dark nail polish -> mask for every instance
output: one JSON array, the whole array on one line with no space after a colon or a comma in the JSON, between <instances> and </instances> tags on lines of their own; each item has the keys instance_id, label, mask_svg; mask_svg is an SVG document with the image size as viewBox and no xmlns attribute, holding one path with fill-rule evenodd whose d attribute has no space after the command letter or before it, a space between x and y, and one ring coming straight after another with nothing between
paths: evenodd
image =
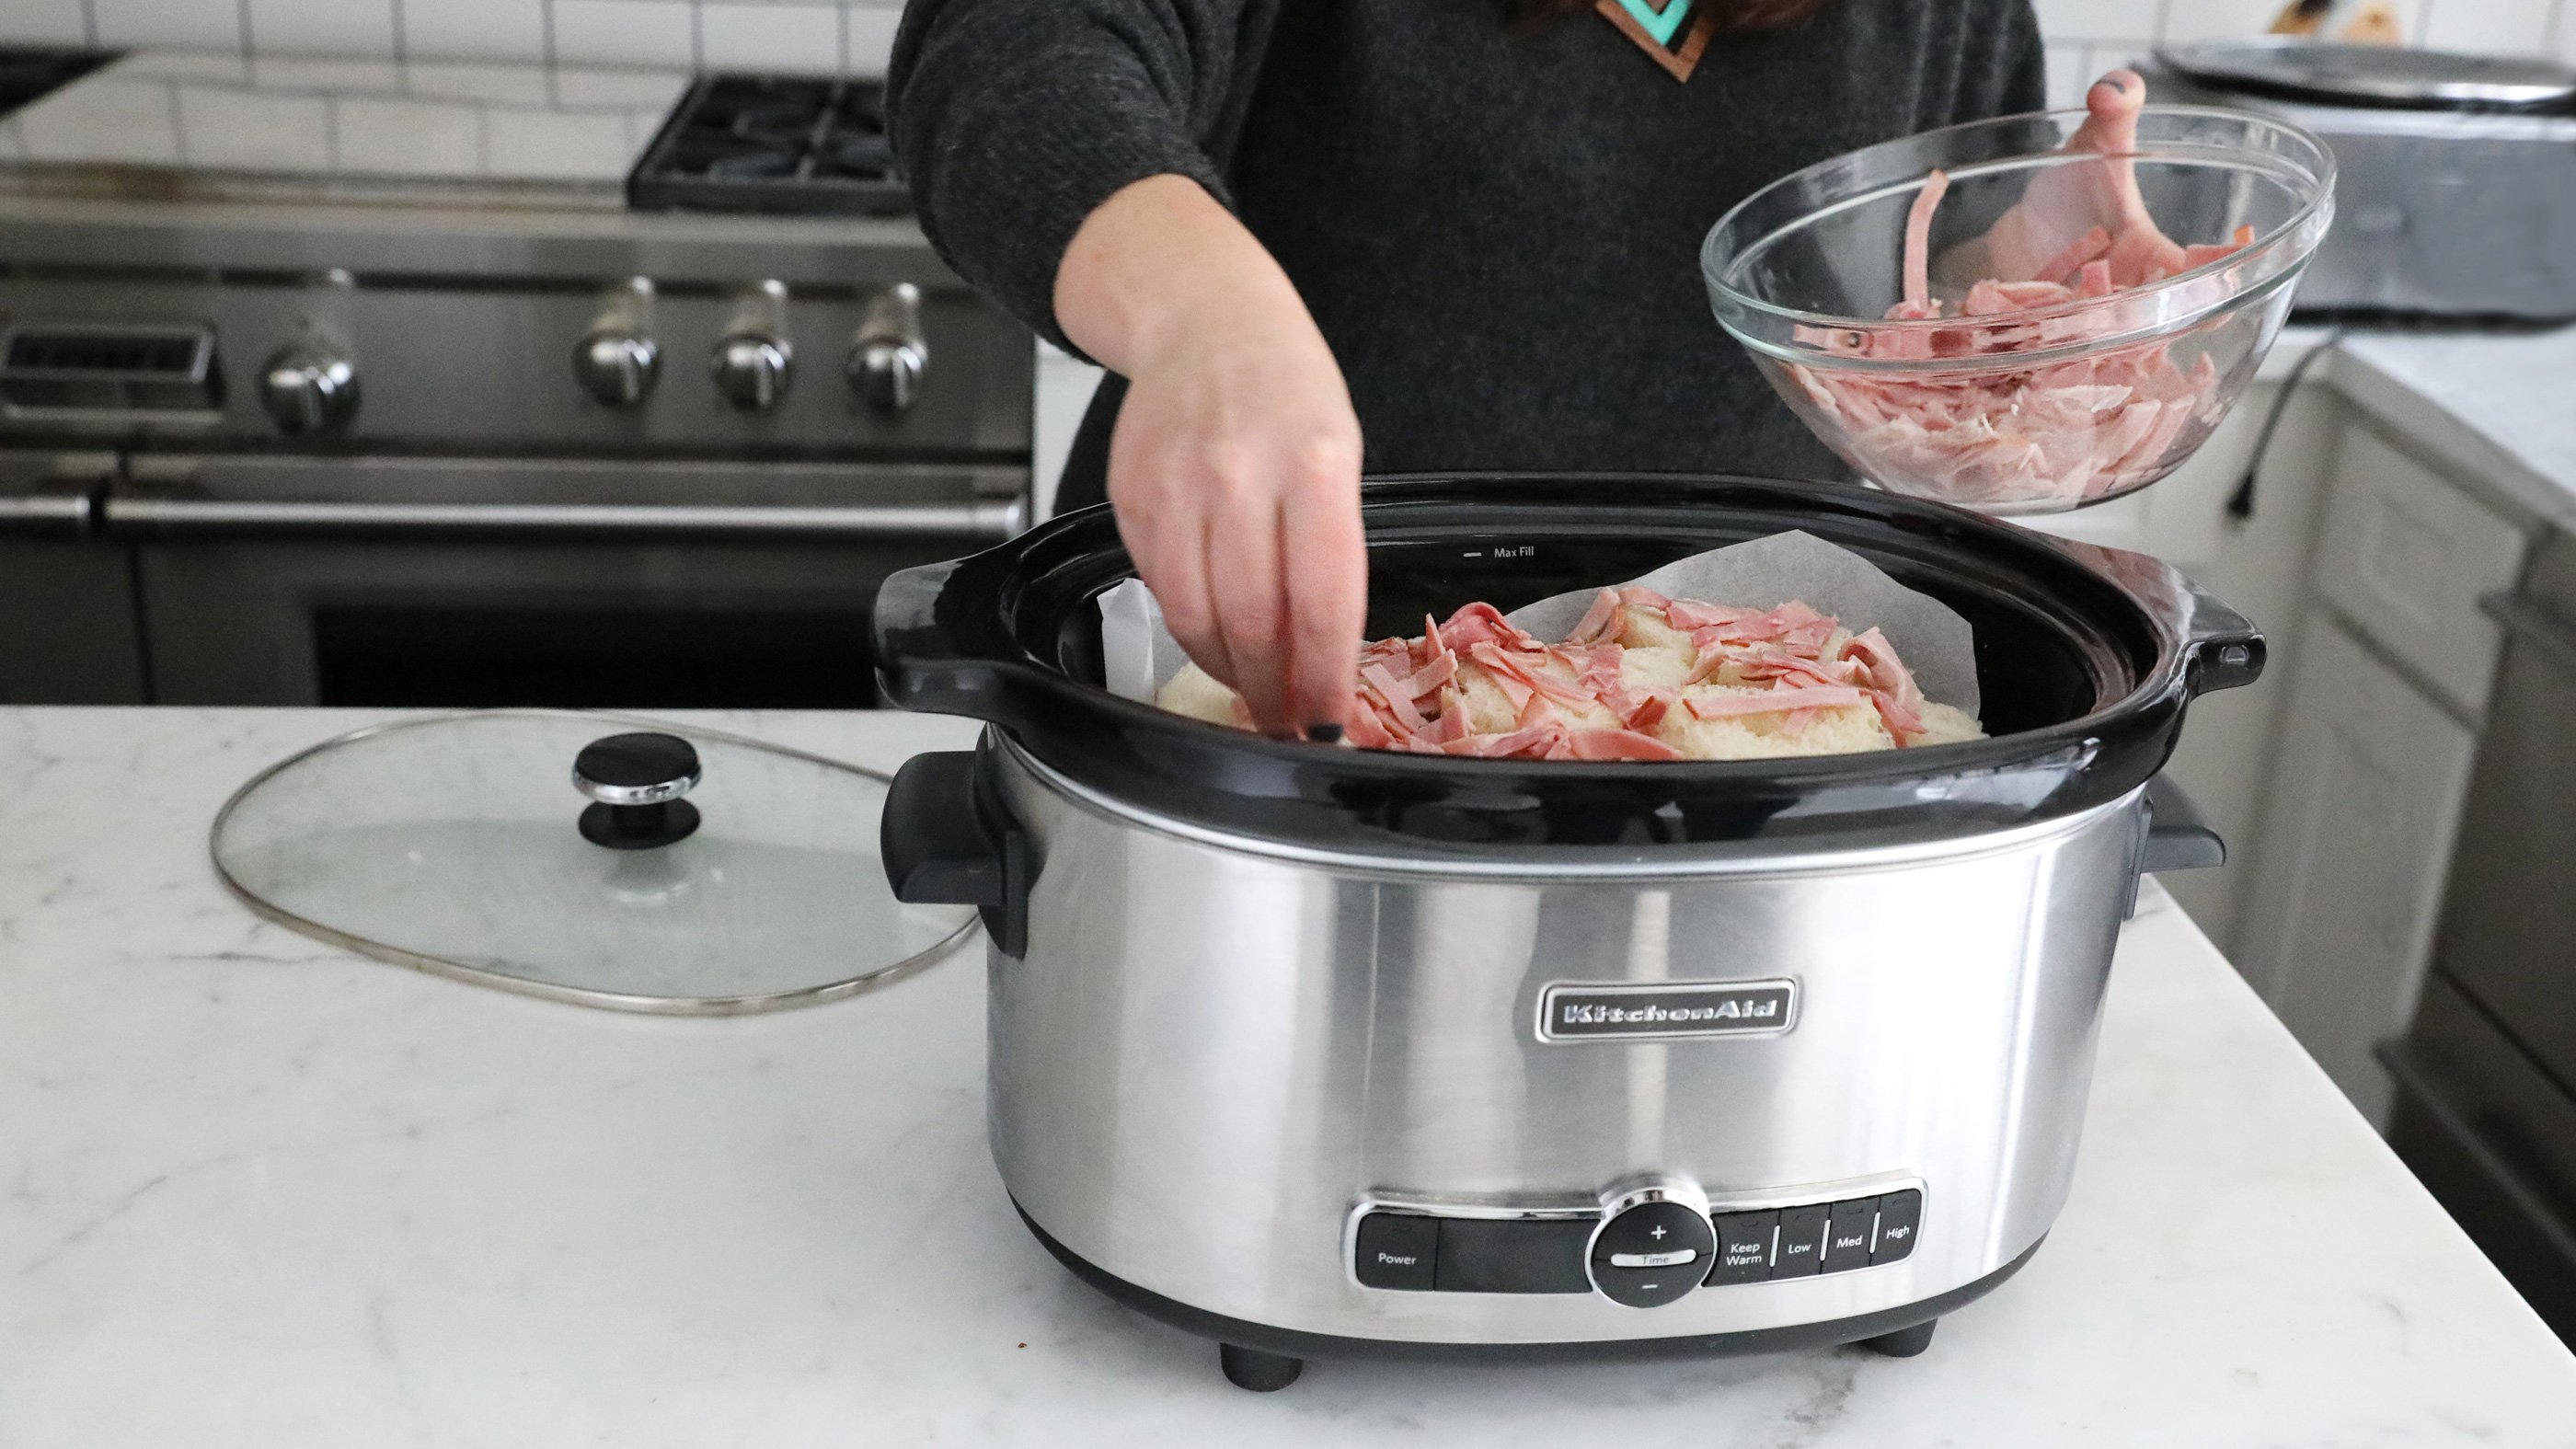
<instances>
[{"instance_id":1,"label":"dark nail polish","mask_svg":"<svg viewBox=\"0 0 2576 1449\"><path fill-rule=\"evenodd\" d=\"M1316 724L1309 726L1306 733L1310 741L1326 744L1335 744L1341 740L1344 732L1341 726L1333 724Z\"/></svg>"}]
</instances>

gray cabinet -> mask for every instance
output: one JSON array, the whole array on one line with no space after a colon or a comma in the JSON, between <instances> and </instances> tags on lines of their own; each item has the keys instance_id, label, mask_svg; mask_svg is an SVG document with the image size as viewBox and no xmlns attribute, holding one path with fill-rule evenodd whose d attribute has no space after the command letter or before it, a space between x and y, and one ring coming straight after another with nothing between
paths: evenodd
<instances>
[{"instance_id":1,"label":"gray cabinet","mask_svg":"<svg viewBox=\"0 0 2576 1449\"><path fill-rule=\"evenodd\" d=\"M2474 744L2471 729L2435 704L2336 619L2312 630L2289 686L2276 757L2279 764L2258 846L2238 956L2239 966L2336 1082L2375 1121L2383 1120L2390 1089L2371 1047L2403 1030L2419 992Z\"/></svg>"},{"instance_id":2,"label":"gray cabinet","mask_svg":"<svg viewBox=\"0 0 2576 1449\"><path fill-rule=\"evenodd\" d=\"M2422 988L2483 712L2493 685L2500 634L2478 600L2515 584L2529 543L2524 528L2364 426L2348 423L2341 429L2312 571L2304 639L2284 687L2234 945L2239 966L2308 1050L2374 1123L2385 1124L2392 1086L2372 1050L2405 1030Z\"/></svg>"}]
</instances>

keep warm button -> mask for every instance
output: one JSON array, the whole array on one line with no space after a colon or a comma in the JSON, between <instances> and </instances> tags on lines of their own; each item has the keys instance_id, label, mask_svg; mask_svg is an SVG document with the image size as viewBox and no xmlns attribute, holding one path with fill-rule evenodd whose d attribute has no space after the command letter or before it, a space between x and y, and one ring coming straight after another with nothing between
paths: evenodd
<instances>
[{"instance_id":1,"label":"keep warm button","mask_svg":"<svg viewBox=\"0 0 2576 1449\"><path fill-rule=\"evenodd\" d=\"M1424 1291L1433 1290L1440 1224L1437 1218L1422 1215L1379 1212L1362 1217L1356 1234L1354 1267L1359 1283L1372 1288Z\"/></svg>"}]
</instances>

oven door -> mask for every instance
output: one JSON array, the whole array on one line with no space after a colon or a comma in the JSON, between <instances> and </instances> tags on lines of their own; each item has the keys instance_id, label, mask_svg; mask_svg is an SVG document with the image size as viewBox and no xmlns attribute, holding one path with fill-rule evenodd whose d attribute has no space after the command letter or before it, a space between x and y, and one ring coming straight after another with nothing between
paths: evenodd
<instances>
[{"instance_id":1,"label":"oven door","mask_svg":"<svg viewBox=\"0 0 2576 1449\"><path fill-rule=\"evenodd\" d=\"M0 704L82 705L143 703L147 700L128 551L96 535L93 502L115 474L113 455L0 451Z\"/></svg>"},{"instance_id":2,"label":"oven door","mask_svg":"<svg viewBox=\"0 0 2576 1449\"><path fill-rule=\"evenodd\" d=\"M973 551L1021 527L1027 473L1012 467L221 456L139 459L101 506L105 530L131 544L152 695L159 703L248 705L848 708L876 702L867 617L879 582L892 571Z\"/></svg>"}]
</instances>

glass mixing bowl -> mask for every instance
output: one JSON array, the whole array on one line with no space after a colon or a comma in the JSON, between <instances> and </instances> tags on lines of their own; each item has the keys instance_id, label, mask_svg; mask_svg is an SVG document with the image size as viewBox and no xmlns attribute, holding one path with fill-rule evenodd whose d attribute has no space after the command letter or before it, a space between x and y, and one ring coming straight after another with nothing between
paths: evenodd
<instances>
[{"instance_id":1,"label":"glass mixing bowl","mask_svg":"<svg viewBox=\"0 0 2576 1449\"><path fill-rule=\"evenodd\" d=\"M2288 311L2295 283L2332 220L2334 165L2323 143L2302 128L2247 112L2153 105L2140 112L2137 149L2116 157L2060 149L2086 118L2082 110L2023 115L1947 128L1847 153L1779 180L1733 208L1707 235L1700 262L1715 315L1802 419L1864 478L1891 491L1952 502L1990 514L2046 514L2108 500L2161 480L2204 443L2250 381ZM1994 275L1987 233L2028 195L2014 226L2027 254L2043 238L2060 262L2083 255L2092 228L2121 233L2124 168L2154 225L2170 242L2206 248L2173 274L2098 295L2072 295L2074 286L2102 287L2100 273L2065 272L2069 293L1971 288ZM1950 179L1929 226L1928 284L1940 316L1889 318L1904 297L1907 217L1935 168Z\"/></svg>"}]
</instances>

